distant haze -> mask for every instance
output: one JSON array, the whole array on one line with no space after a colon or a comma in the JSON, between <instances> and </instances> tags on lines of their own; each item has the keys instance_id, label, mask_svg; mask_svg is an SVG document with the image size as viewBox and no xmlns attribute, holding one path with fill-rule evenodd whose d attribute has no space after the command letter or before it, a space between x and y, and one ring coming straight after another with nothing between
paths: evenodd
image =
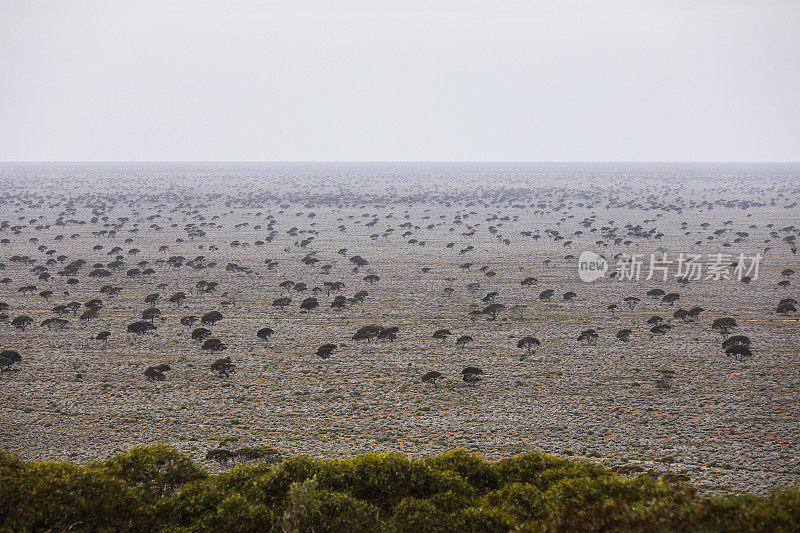
<instances>
[{"instance_id":1,"label":"distant haze","mask_svg":"<svg viewBox=\"0 0 800 533\"><path fill-rule=\"evenodd\" d=\"M392 1L230 1L0 0L0 161L346 161L800 161L800 0L782 0Z\"/></svg>"}]
</instances>

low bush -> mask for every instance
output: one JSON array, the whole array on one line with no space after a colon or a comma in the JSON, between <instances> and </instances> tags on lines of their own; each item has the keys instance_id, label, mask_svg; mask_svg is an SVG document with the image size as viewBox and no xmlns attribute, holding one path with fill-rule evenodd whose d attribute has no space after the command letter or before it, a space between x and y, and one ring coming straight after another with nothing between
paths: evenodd
<instances>
[{"instance_id":1,"label":"low bush","mask_svg":"<svg viewBox=\"0 0 800 533\"><path fill-rule=\"evenodd\" d=\"M607 531L800 531L800 489L780 489L765 497L753 495L716 496L700 494L679 475L660 479L653 471L626 477L599 466L532 452L492 462L460 450L415 461L399 454L366 454L343 460L323 460L300 456L274 464L265 462L239 466L224 474L210 476L197 463L165 444L138 447L109 459L84 466L58 462L28 463L0 450L0 531L70 530L75 531L124 531L351 532L474 532L517 531L540 532Z\"/></svg>"}]
</instances>

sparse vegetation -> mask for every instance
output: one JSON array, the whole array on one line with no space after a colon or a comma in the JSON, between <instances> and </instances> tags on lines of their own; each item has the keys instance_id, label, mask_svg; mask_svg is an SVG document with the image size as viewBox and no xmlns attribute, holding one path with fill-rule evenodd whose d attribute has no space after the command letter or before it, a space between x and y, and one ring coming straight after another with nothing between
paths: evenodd
<instances>
[{"instance_id":1,"label":"sparse vegetation","mask_svg":"<svg viewBox=\"0 0 800 533\"><path fill-rule=\"evenodd\" d=\"M71 459L83 463L136 442L167 441L196 456L212 472L274 458L253 450L288 445L296 453L343 457L366 451L401 451L417 458L461 445L495 457L533 448L614 464L631 461L692 479L703 494L731 491L766 493L772 483L793 484L797 409L787 399L798 369L792 348L797 329L796 206L800 183L794 170L647 169L647 187L630 171L444 166L426 168L341 165L303 168L274 166L221 170L161 167L35 170L23 166L0 173L0 356L0 384L4 399L0 438L27 458ZM280 524L302 524L303 501L312 505L326 478L296 480L292 510L271 508ZM609 265L605 277L588 283L577 278L577 262L582 250L596 250ZM762 254L762 270L738 280L739 255ZM668 275L646 278L650 253L669 256ZM715 268L729 277L708 279L710 260L719 252L726 254ZM240 439L235 447L218 443L229 437ZM695 468L715 462L726 467ZM434 505L448 509L444 496ZM642 280L630 279L639 266Z\"/></svg>"}]
</instances>

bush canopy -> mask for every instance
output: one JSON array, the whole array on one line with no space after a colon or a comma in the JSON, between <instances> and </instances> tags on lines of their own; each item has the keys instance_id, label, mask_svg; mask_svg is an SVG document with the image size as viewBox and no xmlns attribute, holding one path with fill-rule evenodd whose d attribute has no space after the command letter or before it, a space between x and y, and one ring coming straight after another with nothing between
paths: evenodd
<instances>
[{"instance_id":1,"label":"bush canopy","mask_svg":"<svg viewBox=\"0 0 800 533\"><path fill-rule=\"evenodd\" d=\"M679 477L646 472L628 478L601 466L533 452L493 461L459 450L415 461L401 454L369 454L341 460L327 460L298 456L277 464L255 463L239 466L224 474L210 475L194 461L165 444L138 447L110 459L81 466L64 462L26 462L0 450L0 531L148 531L325 532L484 532L507 531L550 532L601 531L800 531L800 490L789 488L775 491L768 496L740 495L703 495Z\"/></svg>"}]
</instances>

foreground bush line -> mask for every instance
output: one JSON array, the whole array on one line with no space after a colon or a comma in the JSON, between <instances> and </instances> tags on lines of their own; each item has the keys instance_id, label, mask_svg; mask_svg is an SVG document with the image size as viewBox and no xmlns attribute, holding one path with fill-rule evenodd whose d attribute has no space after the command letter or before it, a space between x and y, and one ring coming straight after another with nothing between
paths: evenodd
<instances>
[{"instance_id":1,"label":"foreground bush line","mask_svg":"<svg viewBox=\"0 0 800 533\"><path fill-rule=\"evenodd\" d=\"M800 531L800 489L784 489L765 497L750 495L722 496L699 495L695 488L674 477L664 479L651 472L627 478L601 466L531 452L493 462L460 450L415 461L400 454L367 454L344 460L325 460L299 456L274 465L263 463L239 466L224 474L212 475L168 445L141 446L106 460L82 466L64 462L28 463L0 450L0 529L10 531L171 531L377 532L612 531Z\"/></svg>"}]
</instances>

